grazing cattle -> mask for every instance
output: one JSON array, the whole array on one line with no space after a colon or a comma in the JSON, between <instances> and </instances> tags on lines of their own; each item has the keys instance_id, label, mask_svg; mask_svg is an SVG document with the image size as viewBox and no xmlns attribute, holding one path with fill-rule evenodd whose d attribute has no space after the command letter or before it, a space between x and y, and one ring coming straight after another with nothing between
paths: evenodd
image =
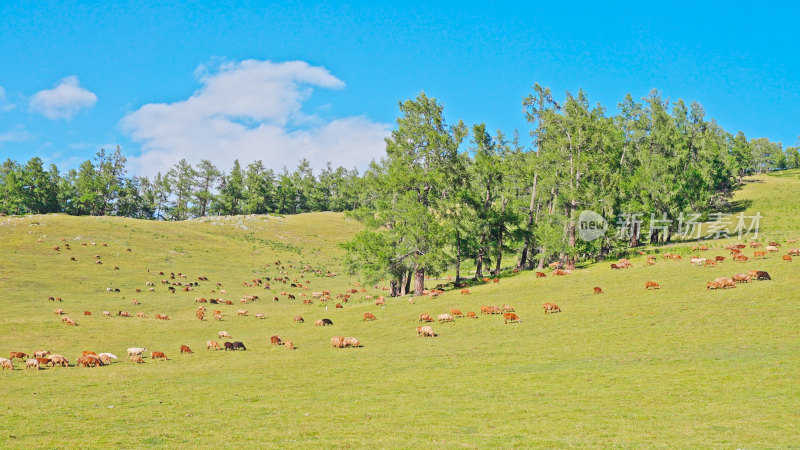
<instances>
[{"instance_id":1,"label":"grazing cattle","mask_svg":"<svg viewBox=\"0 0 800 450\"><path fill-rule=\"evenodd\" d=\"M188 353L192 353L192 351L189 346L183 345L181 345L180 348L180 352L181 354Z\"/></svg>"},{"instance_id":2,"label":"grazing cattle","mask_svg":"<svg viewBox=\"0 0 800 450\"><path fill-rule=\"evenodd\" d=\"M263 313L257 313L256 312L255 317L259 319L263 319L267 316Z\"/></svg>"},{"instance_id":3,"label":"grazing cattle","mask_svg":"<svg viewBox=\"0 0 800 450\"><path fill-rule=\"evenodd\" d=\"M385 299L382 297L378 297L375 301L375 305L378 306L384 306L385 304Z\"/></svg>"},{"instance_id":4,"label":"grazing cattle","mask_svg":"<svg viewBox=\"0 0 800 450\"><path fill-rule=\"evenodd\" d=\"M58 308L54 310L54 312L55 314L60 315L64 314L65 312L63 309L59 308Z\"/></svg>"},{"instance_id":5,"label":"grazing cattle","mask_svg":"<svg viewBox=\"0 0 800 450\"><path fill-rule=\"evenodd\" d=\"M650 259L649 257L646 261L646 264L649 265L655 265L656 263L655 259Z\"/></svg>"},{"instance_id":6,"label":"grazing cattle","mask_svg":"<svg viewBox=\"0 0 800 450\"><path fill-rule=\"evenodd\" d=\"M126 311L118 311L118 316L125 317L131 317L130 313Z\"/></svg>"},{"instance_id":7,"label":"grazing cattle","mask_svg":"<svg viewBox=\"0 0 800 450\"><path fill-rule=\"evenodd\" d=\"M735 282L746 283L750 281L751 277L750 275L742 273L738 273L738 274L733 275L732 280Z\"/></svg>"},{"instance_id":8,"label":"grazing cattle","mask_svg":"<svg viewBox=\"0 0 800 450\"><path fill-rule=\"evenodd\" d=\"M800 256L800 248L793 248L788 250L788 255L795 256Z\"/></svg>"},{"instance_id":9,"label":"grazing cattle","mask_svg":"<svg viewBox=\"0 0 800 450\"><path fill-rule=\"evenodd\" d=\"M501 307L501 311L504 312L513 312L515 311L514 308L509 305L504 305Z\"/></svg>"},{"instance_id":10,"label":"grazing cattle","mask_svg":"<svg viewBox=\"0 0 800 450\"><path fill-rule=\"evenodd\" d=\"M313 300L308 299L304 299L303 302L303 304L313 304Z\"/></svg>"},{"instance_id":11,"label":"grazing cattle","mask_svg":"<svg viewBox=\"0 0 800 450\"><path fill-rule=\"evenodd\" d=\"M214 320L216 320L221 321L223 317L223 315L221 314L214 314Z\"/></svg>"},{"instance_id":12,"label":"grazing cattle","mask_svg":"<svg viewBox=\"0 0 800 450\"><path fill-rule=\"evenodd\" d=\"M710 260L706 260L705 262L705 266L710 267L715 267L716 265L716 261Z\"/></svg>"},{"instance_id":13,"label":"grazing cattle","mask_svg":"<svg viewBox=\"0 0 800 450\"><path fill-rule=\"evenodd\" d=\"M453 317L449 314L444 313L438 315L438 321L439 323L446 322L451 322L453 321Z\"/></svg>"},{"instance_id":14,"label":"grazing cattle","mask_svg":"<svg viewBox=\"0 0 800 450\"><path fill-rule=\"evenodd\" d=\"M98 354L100 358L106 357L110 359L114 359L114 360L118 359L116 355L106 352Z\"/></svg>"},{"instance_id":15,"label":"grazing cattle","mask_svg":"<svg viewBox=\"0 0 800 450\"><path fill-rule=\"evenodd\" d=\"M544 303L543 306L544 312L545 314L561 312L560 308L556 305L553 303Z\"/></svg>"},{"instance_id":16,"label":"grazing cattle","mask_svg":"<svg viewBox=\"0 0 800 450\"><path fill-rule=\"evenodd\" d=\"M542 272L535 272L536 278L545 278L546 276L546 274Z\"/></svg>"},{"instance_id":17,"label":"grazing cattle","mask_svg":"<svg viewBox=\"0 0 800 450\"><path fill-rule=\"evenodd\" d=\"M77 326L77 323L72 319L68 317L64 317L62 320L62 322L68 325Z\"/></svg>"},{"instance_id":18,"label":"grazing cattle","mask_svg":"<svg viewBox=\"0 0 800 450\"><path fill-rule=\"evenodd\" d=\"M562 276L567 275L568 272L564 270L560 269L557 269L553 271L553 275L556 276Z\"/></svg>"},{"instance_id":19,"label":"grazing cattle","mask_svg":"<svg viewBox=\"0 0 800 450\"><path fill-rule=\"evenodd\" d=\"M612 263L610 266L612 270L618 270L622 268L619 265Z\"/></svg>"},{"instance_id":20,"label":"grazing cattle","mask_svg":"<svg viewBox=\"0 0 800 450\"><path fill-rule=\"evenodd\" d=\"M496 284L499 283L500 279L498 278L495 278L491 280Z\"/></svg>"},{"instance_id":21,"label":"grazing cattle","mask_svg":"<svg viewBox=\"0 0 800 450\"><path fill-rule=\"evenodd\" d=\"M26 370L30 368L34 368L35 370L39 370L40 368L40 364L38 360L36 359L27 359L26 362Z\"/></svg>"},{"instance_id":22,"label":"grazing cattle","mask_svg":"<svg viewBox=\"0 0 800 450\"><path fill-rule=\"evenodd\" d=\"M64 356L60 355L53 355L51 356L50 357L50 364L54 366L58 365L62 367L67 367L69 364L69 362Z\"/></svg>"},{"instance_id":23,"label":"grazing cattle","mask_svg":"<svg viewBox=\"0 0 800 450\"><path fill-rule=\"evenodd\" d=\"M323 326L323 323L321 319L319 319L315 321L315 326Z\"/></svg>"},{"instance_id":24,"label":"grazing cattle","mask_svg":"<svg viewBox=\"0 0 800 450\"><path fill-rule=\"evenodd\" d=\"M242 342L238 341L234 341L232 344L232 349L235 350L246 350L246 348ZM227 343L226 341L226 345L227 347Z\"/></svg>"},{"instance_id":25,"label":"grazing cattle","mask_svg":"<svg viewBox=\"0 0 800 450\"><path fill-rule=\"evenodd\" d=\"M129 357L132 356L139 356L146 351L147 351L147 348L128 348L127 350L127 354Z\"/></svg>"},{"instance_id":26,"label":"grazing cattle","mask_svg":"<svg viewBox=\"0 0 800 450\"><path fill-rule=\"evenodd\" d=\"M93 314L89 311L85 311L83 312L84 316L90 316Z\"/></svg>"},{"instance_id":27,"label":"grazing cattle","mask_svg":"<svg viewBox=\"0 0 800 450\"><path fill-rule=\"evenodd\" d=\"M4 371L7 369L14 370L13 364L12 360L7 359L3 358L0 358L0 366L2 366L2 370Z\"/></svg>"},{"instance_id":28,"label":"grazing cattle","mask_svg":"<svg viewBox=\"0 0 800 450\"><path fill-rule=\"evenodd\" d=\"M130 303L135 305L139 305L141 303L136 299L132 299L131 298Z\"/></svg>"},{"instance_id":29,"label":"grazing cattle","mask_svg":"<svg viewBox=\"0 0 800 450\"><path fill-rule=\"evenodd\" d=\"M368 313L364 313L363 318L364 321L372 320L376 320L376 318L374 314L367 312Z\"/></svg>"},{"instance_id":30,"label":"grazing cattle","mask_svg":"<svg viewBox=\"0 0 800 450\"><path fill-rule=\"evenodd\" d=\"M304 323L304 320L302 316L294 316L293 318L293 322L298 323Z\"/></svg>"},{"instance_id":31,"label":"grazing cattle","mask_svg":"<svg viewBox=\"0 0 800 450\"><path fill-rule=\"evenodd\" d=\"M295 348L292 340L287 340L284 342L284 346L289 350L294 350Z\"/></svg>"},{"instance_id":32,"label":"grazing cattle","mask_svg":"<svg viewBox=\"0 0 800 450\"><path fill-rule=\"evenodd\" d=\"M94 355L97 356L97 353L93 351L83 351L82 354L82 356Z\"/></svg>"},{"instance_id":33,"label":"grazing cattle","mask_svg":"<svg viewBox=\"0 0 800 450\"><path fill-rule=\"evenodd\" d=\"M282 345L282 342L281 338L277 335L273 335L270 339L271 345Z\"/></svg>"},{"instance_id":34,"label":"grazing cattle","mask_svg":"<svg viewBox=\"0 0 800 450\"><path fill-rule=\"evenodd\" d=\"M144 363L144 360L138 355L132 355L134 356L130 356L130 360L135 363Z\"/></svg>"},{"instance_id":35,"label":"grazing cattle","mask_svg":"<svg viewBox=\"0 0 800 450\"><path fill-rule=\"evenodd\" d=\"M458 317L463 318L464 316L462 312L458 309L454 308L452 308L450 312L453 317Z\"/></svg>"},{"instance_id":36,"label":"grazing cattle","mask_svg":"<svg viewBox=\"0 0 800 450\"><path fill-rule=\"evenodd\" d=\"M660 289L660 285L657 283L653 281L647 281L645 284L646 289Z\"/></svg>"},{"instance_id":37,"label":"grazing cattle","mask_svg":"<svg viewBox=\"0 0 800 450\"><path fill-rule=\"evenodd\" d=\"M288 294L287 297L288 299L293 300L297 298L292 294Z\"/></svg>"},{"instance_id":38,"label":"grazing cattle","mask_svg":"<svg viewBox=\"0 0 800 450\"><path fill-rule=\"evenodd\" d=\"M602 288L600 287L594 287L593 290L594 290L594 294L602 294L603 292Z\"/></svg>"},{"instance_id":39,"label":"grazing cattle","mask_svg":"<svg viewBox=\"0 0 800 450\"><path fill-rule=\"evenodd\" d=\"M337 303L335 306L335 309L343 309L343 305L341 303Z\"/></svg>"},{"instance_id":40,"label":"grazing cattle","mask_svg":"<svg viewBox=\"0 0 800 450\"><path fill-rule=\"evenodd\" d=\"M752 242L749 244L751 248L755 248L763 246L761 245L763 244L756 242Z\"/></svg>"},{"instance_id":41,"label":"grazing cattle","mask_svg":"<svg viewBox=\"0 0 800 450\"><path fill-rule=\"evenodd\" d=\"M463 295L470 295L471 293L469 289L461 289L460 293Z\"/></svg>"},{"instance_id":42,"label":"grazing cattle","mask_svg":"<svg viewBox=\"0 0 800 450\"><path fill-rule=\"evenodd\" d=\"M723 256L716 256L715 259L716 262L723 262L726 258Z\"/></svg>"},{"instance_id":43,"label":"grazing cattle","mask_svg":"<svg viewBox=\"0 0 800 450\"><path fill-rule=\"evenodd\" d=\"M151 359L155 360L156 359L167 360L167 359L166 355L162 352L158 351L155 351L151 352Z\"/></svg>"},{"instance_id":44,"label":"grazing cattle","mask_svg":"<svg viewBox=\"0 0 800 450\"><path fill-rule=\"evenodd\" d=\"M12 352L14 351L10 352L10 358L13 362L14 359L19 359L21 360L30 358L30 357L27 353L21 352Z\"/></svg>"},{"instance_id":45,"label":"grazing cattle","mask_svg":"<svg viewBox=\"0 0 800 450\"><path fill-rule=\"evenodd\" d=\"M50 364L50 358L48 357L37 357L35 359L40 363L38 364L47 366L46 365Z\"/></svg>"},{"instance_id":46,"label":"grazing cattle","mask_svg":"<svg viewBox=\"0 0 800 450\"><path fill-rule=\"evenodd\" d=\"M136 316L141 318L145 318L147 317L145 313L141 312L138 312L136 315Z\"/></svg>"},{"instance_id":47,"label":"grazing cattle","mask_svg":"<svg viewBox=\"0 0 800 450\"><path fill-rule=\"evenodd\" d=\"M198 310L197 312L196 310L196 316L200 321L204 320L204 312L202 310Z\"/></svg>"},{"instance_id":48,"label":"grazing cattle","mask_svg":"<svg viewBox=\"0 0 800 450\"><path fill-rule=\"evenodd\" d=\"M156 314L155 317L158 320L169 320L169 317L165 314Z\"/></svg>"},{"instance_id":49,"label":"grazing cattle","mask_svg":"<svg viewBox=\"0 0 800 450\"><path fill-rule=\"evenodd\" d=\"M436 334L430 326L420 326L422 327L417 327L417 332L418 336L427 337L434 337L438 336Z\"/></svg>"},{"instance_id":50,"label":"grazing cattle","mask_svg":"<svg viewBox=\"0 0 800 450\"><path fill-rule=\"evenodd\" d=\"M111 315L112 315L110 311L104 311L103 310L102 315L106 317L111 317Z\"/></svg>"},{"instance_id":51,"label":"grazing cattle","mask_svg":"<svg viewBox=\"0 0 800 450\"><path fill-rule=\"evenodd\" d=\"M98 357L99 361L100 359L101 365L107 365L111 364L111 358L106 355L99 355Z\"/></svg>"},{"instance_id":52,"label":"grazing cattle","mask_svg":"<svg viewBox=\"0 0 800 450\"><path fill-rule=\"evenodd\" d=\"M514 322L521 322L521 319L514 313L506 313L503 315L505 320L505 324L508 324L509 321Z\"/></svg>"},{"instance_id":53,"label":"grazing cattle","mask_svg":"<svg viewBox=\"0 0 800 450\"><path fill-rule=\"evenodd\" d=\"M784 255L783 254L782 259L787 262L792 262L792 257L788 255Z\"/></svg>"},{"instance_id":54,"label":"grazing cattle","mask_svg":"<svg viewBox=\"0 0 800 450\"><path fill-rule=\"evenodd\" d=\"M346 339L342 336L333 336L331 339L332 346L335 348L342 348L344 345L344 339Z\"/></svg>"},{"instance_id":55,"label":"grazing cattle","mask_svg":"<svg viewBox=\"0 0 800 450\"><path fill-rule=\"evenodd\" d=\"M420 323L425 322L433 322L433 320L431 316L427 314L423 313L419 315L419 321Z\"/></svg>"},{"instance_id":56,"label":"grazing cattle","mask_svg":"<svg viewBox=\"0 0 800 450\"><path fill-rule=\"evenodd\" d=\"M207 343L207 350L211 349L220 350L220 346L218 342L213 340L208 340Z\"/></svg>"},{"instance_id":57,"label":"grazing cattle","mask_svg":"<svg viewBox=\"0 0 800 450\"><path fill-rule=\"evenodd\" d=\"M767 272L763 271L756 271L756 278L759 280L771 280L771 278L769 274Z\"/></svg>"},{"instance_id":58,"label":"grazing cattle","mask_svg":"<svg viewBox=\"0 0 800 450\"><path fill-rule=\"evenodd\" d=\"M51 354L50 353L50 352L46 350L39 350L41 351L36 351L33 353L34 357L46 357Z\"/></svg>"},{"instance_id":59,"label":"grazing cattle","mask_svg":"<svg viewBox=\"0 0 800 450\"><path fill-rule=\"evenodd\" d=\"M226 331L219 331L218 334L218 336L220 339L225 338L232 338L232 336Z\"/></svg>"},{"instance_id":60,"label":"grazing cattle","mask_svg":"<svg viewBox=\"0 0 800 450\"><path fill-rule=\"evenodd\" d=\"M713 281L720 285L720 287L724 289L729 288L735 288L736 286L734 280L730 278L724 277L718 277Z\"/></svg>"},{"instance_id":61,"label":"grazing cattle","mask_svg":"<svg viewBox=\"0 0 800 450\"><path fill-rule=\"evenodd\" d=\"M475 312L469 311L466 315L467 318L472 318L476 319L478 318Z\"/></svg>"},{"instance_id":62,"label":"grazing cattle","mask_svg":"<svg viewBox=\"0 0 800 450\"><path fill-rule=\"evenodd\" d=\"M346 347L360 347L361 345L358 339L357 339L353 337L345 337L343 341L343 346Z\"/></svg>"},{"instance_id":63,"label":"grazing cattle","mask_svg":"<svg viewBox=\"0 0 800 450\"><path fill-rule=\"evenodd\" d=\"M779 251L778 246L769 245L764 249L768 252L777 252Z\"/></svg>"},{"instance_id":64,"label":"grazing cattle","mask_svg":"<svg viewBox=\"0 0 800 450\"><path fill-rule=\"evenodd\" d=\"M753 259L758 259L762 258L762 259L766 256L766 252L764 251L755 251L754 254Z\"/></svg>"},{"instance_id":65,"label":"grazing cattle","mask_svg":"<svg viewBox=\"0 0 800 450\"><path fill-rule=\"evenodd\" d=\"M706 262L706 258L692 257L690 260L690 261L693 266L700 265L704 264Z\"/></svg>"},{"instance_id":66,"label":"grazing cattle","mask_svg":"<svg viewBox=\"0 0 800 450\"><path fill-rule=\"evenodd\" d=\"M240 316L246 316L248 315L248 311L246 310L237 310L237 315Z\"/></svg>"}]
</instances>

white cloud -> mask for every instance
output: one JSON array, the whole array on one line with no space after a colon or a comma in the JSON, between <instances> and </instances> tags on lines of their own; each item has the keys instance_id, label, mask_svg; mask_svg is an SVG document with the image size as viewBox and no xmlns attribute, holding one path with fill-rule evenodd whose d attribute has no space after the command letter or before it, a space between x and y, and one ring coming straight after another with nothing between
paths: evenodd
<instances>
[{"instance_id":1,"label":"white cloud","mask_svg":"<svg viewBox=\"0 0 800 450\"><path fill-rule=\"evenodd\" d=\"M34 111L40 113L50 119L69 119L81 109L94 107L98 97L93 93L81 87L76 76L71 76L61 80L59 84L53 89L45 90L40 91L33 96L30 102L30 108Z\"/></svg>"},{"instance_id":2,"label":"white cloud","mask_svg":"<svg viewBox=\"0 0 800 450\"><path fill-rule=\"evenodd\" d=\"M23 142L32 139L33 135L21 127L18 127L14 130L4 132L0 132L0 144L8 142Z\"/></svg>"},{"instance_id":3,"label":"white cloud","mask_svg":"<svg viewBox=\"0 0 800 450\"><path fill-rule=\"evenodd\" d=\"M0 111L5 112L12 110L15 106L15 105L9 102L8 101L6 93L4 87L0 86Z\"/></svg>"},{"instance_id":4,"label":"white cloud","mask_svg":"<svg viewBox=\"0 0 800 450\"><path fill-rule=\"evenodd\" d=\"M142 143L141 155L129 158L134 172L151 175L159 171L163 172L182 158L194 163L207 158L224 170L228 170L236 158L243 164L262 159L266 166L276 169L295 166L300 159L307 158L315 169L321 169L328 160L336 165L364 167L371 160L383 156L384 138L389 132L389 125L371 121L364 117L349 117L327 120L303 113L302 106L312 93L314 87L334 89L343 88L345 84L323 67L315 67L301 61L278 63L267 61L247 60L236 63L225 63L213 72L202 67L197 70L201 87L188 99L172 103L148 103L122 119L121 127L133 140Z\"/></svg>"}]
</instances>

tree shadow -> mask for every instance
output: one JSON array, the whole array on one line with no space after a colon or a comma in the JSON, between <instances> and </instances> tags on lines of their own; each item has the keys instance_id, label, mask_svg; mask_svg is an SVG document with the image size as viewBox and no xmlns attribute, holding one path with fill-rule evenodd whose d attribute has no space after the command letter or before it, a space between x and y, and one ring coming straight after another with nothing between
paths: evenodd
<instances>
[{"instance_id":1,"label":"tree shadow","mask_svg":"<svg viewBox=\"0 0 800 450\"><path fill-rule=\"evenodd\" d=\"M753 200L742 199L744 200L737 200L728 202L720 207L718 211L716 211L720 213L733 214L745 211L753 204Z\"/></svg>"}]
</instances>

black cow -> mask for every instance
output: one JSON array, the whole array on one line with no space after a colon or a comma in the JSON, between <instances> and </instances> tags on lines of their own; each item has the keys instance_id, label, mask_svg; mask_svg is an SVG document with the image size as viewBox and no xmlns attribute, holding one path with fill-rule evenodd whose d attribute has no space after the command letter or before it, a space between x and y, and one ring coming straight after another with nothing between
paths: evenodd
<instances>
[{"instance_id":1,"label":"black cow","mask_svg":"<svg viewBox=\"0 0 800 450\"><path fill-rule=\"evenodd\" d=\"M325 318L323 319L322 320L323 326L329 325L333 325L333 322L329 319Z\"/></svg>"}]
</instances>

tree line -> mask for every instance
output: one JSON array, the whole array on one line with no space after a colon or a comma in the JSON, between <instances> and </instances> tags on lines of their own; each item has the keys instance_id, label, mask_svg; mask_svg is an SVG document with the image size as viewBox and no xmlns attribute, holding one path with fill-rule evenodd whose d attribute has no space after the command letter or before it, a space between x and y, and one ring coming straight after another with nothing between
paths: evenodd
<instances>
[{"instance_id":1,"label":"tree line","mask_svg":"<svg viewBox=\"0 0 800 450\"><path fill-rule=\"evenodd\" d=\"M354 209L359 199L361 177L356 169L334 168L329 164L315 176L308 160L302 160L294 171L290 172L286 169L279 173L265 167L262 161L256 161L243 168L237 160L229 172L224 172L206 159L193 166L184 158L164 173L159 173L151 178L127 174L125 157L118 146L114 152L99 151L93 159L84 161L78 168L62 172L53 164L46 168L41 158L35 157L23 165L10 159L0 165L0 214L25 214L64 213L74 215L110 215L146 219L169 220L182 220L210 215L269 214L292 214L315 211L342 211Z\"/></svg>"},{"instance_id":2,"label":"tree line","mask_svg":"<svg viewBox=\"0 0 800 450\"><path fill-rule=\"evenodd\" d=\"M618 113L610 116L602 105L590 105L585 92L566 93L564 100L556 100L550 90L537 84L523 102L533 146L525 146L516 132L509 137L499 130L492 136L481 123L468 128L462 121L450 126L445 122L442 105L423 93L401 104L396 128L387 139L386 156L363 173L368 196L350 214L364 224L366 228L345 245L349 269L369 280L390 279L393 295L422 294L425 276L454 270L457 284L468 266L470 279L499 274L505 258L513 257L510 267L529 269L557 260L570 269L581 259L601 257L646 243L670 242L681 224L675 221L652 228L652 217L676 217L691 214L704 218L725 205L744 175L800 166L798 147L786 149L764 138L748 140L742 132L733 135L708 118L700 104L664 100L656 90L638 102L629 94L618 106ZM612 221L612 228L598 239L587 241L577 238L578 216L583 210L593 211ZM625 219L625 213L643 213L639 220Z\"/></svg>"}]
</instances>

